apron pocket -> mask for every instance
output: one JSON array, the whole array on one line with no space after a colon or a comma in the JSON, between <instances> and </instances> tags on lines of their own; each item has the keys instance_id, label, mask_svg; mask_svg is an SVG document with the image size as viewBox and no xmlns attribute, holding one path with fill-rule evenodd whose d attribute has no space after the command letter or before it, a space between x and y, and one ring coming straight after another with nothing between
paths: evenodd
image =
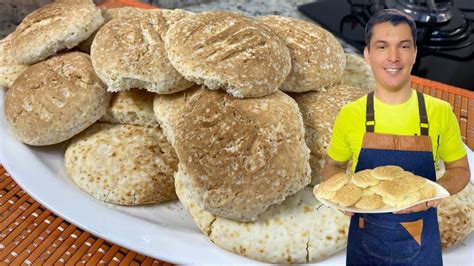
<instances>
[{"instance_id":1,"label":"apron pocket","mask_svg":"<svg viewBox=\"0 0 474 266\"><path fill-rule=\"evenodd\" d=\"M376 223L369 220L365 220L365 226L363 230L362 241L363 248L369 255L393 263L403 263L416 257L421 251L421 247L418 243L403 226L397 223L391 226L381 223Z\"/></svg>"}]
</instances>

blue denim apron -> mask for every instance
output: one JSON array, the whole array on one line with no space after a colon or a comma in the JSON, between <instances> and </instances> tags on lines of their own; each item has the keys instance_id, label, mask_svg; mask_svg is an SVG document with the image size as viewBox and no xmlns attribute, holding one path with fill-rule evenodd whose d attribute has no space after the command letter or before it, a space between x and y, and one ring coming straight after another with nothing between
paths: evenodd
<instances>
[{"instance_id":1,"label":"blue denim apron","mask_svg":"<svg viewBox=\"0 0 474 266\"><path fill-rule=\"evenodd\" d=\"M442 265L441 243L436 208L431 208L425 211L405 214L382 213L376 214L367 214L357 213L352 216L350 225L348 242L346 264L351 265L359 264L370 265ZM374 133L375 119L373 104L373 91L367 96L366 123L366 132L355 172L386 165L397 165L415 174L436 182L436 175L432 151L431 141L428 135L428 121L423 94L417 93L420 118L420 136L405 136Z\"/></svg>"}]
</instances>

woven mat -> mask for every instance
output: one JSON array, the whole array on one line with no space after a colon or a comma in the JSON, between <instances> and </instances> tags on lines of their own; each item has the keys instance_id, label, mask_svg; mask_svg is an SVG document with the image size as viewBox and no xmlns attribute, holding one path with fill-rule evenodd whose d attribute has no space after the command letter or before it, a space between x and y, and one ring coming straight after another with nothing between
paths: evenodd
<instances>
[{"instance_id":1,"label":"woven mat","mask_svg":"<svg viewBox=\"0 0 474 266\"><path fill-rule=\"evenodd\" d=\"M437 82L415 76L412 76L411 81L411 87L423 93L446 101L450 103L457 118L459 123L462 137L463 140L470 149L474 151L474 92Z\"/></svg>"},{"instance_id":2,"label":"woven mat","mask_svg":"<svg viewBox=\"0 0 474 266\"><path fill-rule=\"evenodd\" d=\"M18 184L14 181L0 164L0 265L5 264L18 265L22 264L69 265L83 264L90 265L106 264L117 265L158 265L167 266L171 264L153 259L113 244L88 233L57 216L42 206L22 190Z\"/></svg>"}]
</instances>

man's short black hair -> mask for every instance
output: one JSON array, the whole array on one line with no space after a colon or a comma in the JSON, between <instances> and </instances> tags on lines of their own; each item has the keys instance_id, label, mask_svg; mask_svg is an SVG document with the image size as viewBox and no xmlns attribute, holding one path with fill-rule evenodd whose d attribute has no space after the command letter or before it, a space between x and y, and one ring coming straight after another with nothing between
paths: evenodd
<instances>
[{"instance_id":1,"label":"man's short black hair","mask_svg":"<svg viewBox=\"0 0 474 266\"><path fill-rule=\"evenodd\" d=\"M416 25L414 21L411 17L407 15L402 12L395 9L384 9L377 12L373 15L371 17L366 25L365 29L365 33L366 45L368 49L370 47L370 43L372 36L372 31L374 26L378 24L386 22L390 22L392 25L396 26L402 23L406 23L410 27L414 45L416 46L417 34L417 30Z\"/></svg>"}]
</instances>

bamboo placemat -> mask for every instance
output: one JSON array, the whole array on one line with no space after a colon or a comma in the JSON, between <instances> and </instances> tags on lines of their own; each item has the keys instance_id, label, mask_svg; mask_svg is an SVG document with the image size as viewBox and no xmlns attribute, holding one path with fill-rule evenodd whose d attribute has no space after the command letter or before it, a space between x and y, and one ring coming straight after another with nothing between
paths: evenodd
<instances>
[{"instance_id":1,"label":"bamboo placemat","mask_svg":"<svg viewBox=\"0 0 474 266\"><path fill-rule=\"evenodd\" d=\"M36 265L101 265L153 265L168 266L172 264L150 258L104 240L88 233L64 220L42 206L22 190L0 164L0 265L6 264L17 265L31 264Z\"/></svg>"}]
</instances>

